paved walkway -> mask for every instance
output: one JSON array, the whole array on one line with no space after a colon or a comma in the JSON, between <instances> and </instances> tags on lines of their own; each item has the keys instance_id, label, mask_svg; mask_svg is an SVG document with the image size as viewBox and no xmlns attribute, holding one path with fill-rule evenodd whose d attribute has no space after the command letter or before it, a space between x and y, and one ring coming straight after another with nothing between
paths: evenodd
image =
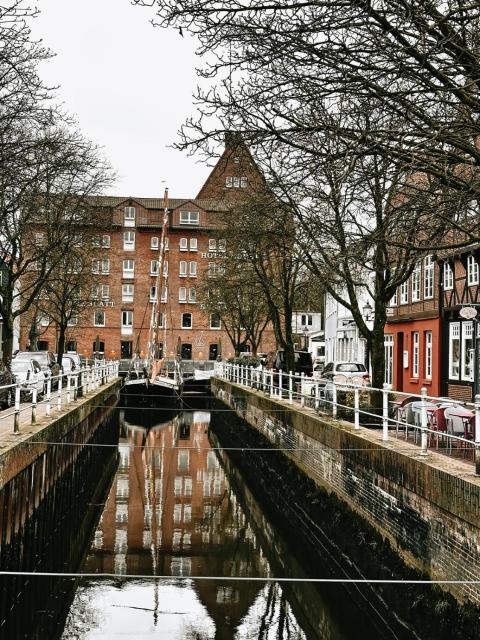
<instances>
[{"instance_id":1,"label":"paved walkway","mask_svg":"<svg viewBox=\"0 0 480 640\"><path fill-rule=\"evenodd\" d=\"M11 445L14 442L22 441L22 436L30 434L45 426L49 420L55 419L59 416L64 414L84 400L90 398L106 387L100 385L98 388L85 394L75 402L74 399L73 388L70 392L70 403L67 402L67 390L64 388L61 395L61 410L58 409L58 391L53 391L51 395L50 406L50 418L47 414L47 400L42 396L37 404L36 412L37 420L35 424L32 424L32 407L31 402L22 402L20 405L20 434L14 434L14 418L15 412L14 407L0 411L0 450Z\"/></svg>"}]
</instances>

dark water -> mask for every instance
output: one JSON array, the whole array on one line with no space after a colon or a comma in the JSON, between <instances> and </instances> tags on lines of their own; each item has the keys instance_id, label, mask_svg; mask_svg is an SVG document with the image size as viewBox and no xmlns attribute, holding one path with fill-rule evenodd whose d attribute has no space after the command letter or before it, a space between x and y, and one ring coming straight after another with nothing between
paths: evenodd
<instances>
[{"instance_id":1,"label":"dark water","mask_svg":"<svg viewBox=\"0 0 480 640\"><path fill-rule=\"evenodd\" d=\"M353 515L345 513L339 524L324 510L324 538L319 537L319 528L303 531L305 519L298 517L298 509L308 509L309 494L281 455L270 451L248 452L249 447L263 446L247 426L227 412L192 411L169 414L166 410L141 407L121 410L96 433L97 443L105 446L88 448L55 490L53 504L28 525L14 545L1 547L0 566L91 575L77 578L3 579L0 585L0 640L76 640L165 638L175 640L373 640L442 639L455 637L429 627L418 635L403 623L390 604L367 589L349 585L317 585L306 582L278 582L271 578L347 577L357 559L329 548L327 539L353 538L358 534L349 528ZM405 610L415 606L434 608L418 592L402 598L400 590L389 600ZM360 549L360 554L374 574L386 558L368 556ZM43 550L27 562L25 550L36 546Z\"/></svg>"},{"instance_id":2,"label":"dark water","mask_svg":"<svg viewBox=\"0 0 480 640\"><path fill-rule=\"evenodd\" d=\"M65 640L107 638L225 639L230 638L310 638L309 627L301 612L295 613L281 587L275 582L251 582L248 577L267 577L272 575L272 568L255 530L236 496L217 451L212 448L209 432L210 414L204 411L181 413L167 423L154 426L147 431L141 425L141 411L134 417L121 415L118 468L81 572L171 576L182 576L182 580L166 579L83 579L78 585L61 637ZM245 578L234 582L222 580L223 575ZM189 576L212 577L206 580L191 580Z\"/></svg>"}]
</instances>

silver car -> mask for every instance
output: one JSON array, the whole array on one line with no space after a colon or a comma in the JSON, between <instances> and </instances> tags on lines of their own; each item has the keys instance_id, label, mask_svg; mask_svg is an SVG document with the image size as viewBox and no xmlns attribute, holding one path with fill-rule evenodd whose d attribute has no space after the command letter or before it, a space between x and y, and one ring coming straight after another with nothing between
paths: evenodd
<instances>
[{"instance_id":1,"label":"silver car","mask_svg":"<svg viewBox=\"0 0 480 640\"><path fill-rule=\"evenodd\" d=\"M36 360L18 359L19 360L13 359L11 363L11 369L15 382L20 384L20 390L21 396L31 396L34 388L37 389L37 394L41 394L44 392L45 382L44 373Z\"/></svg>"}]
</instances>

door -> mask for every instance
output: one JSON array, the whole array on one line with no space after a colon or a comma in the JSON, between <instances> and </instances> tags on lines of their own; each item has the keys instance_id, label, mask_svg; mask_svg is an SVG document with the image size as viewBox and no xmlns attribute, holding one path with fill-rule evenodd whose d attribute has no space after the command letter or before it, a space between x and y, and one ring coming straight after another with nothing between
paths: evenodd
<instances>
[{"instance_id":1,"label":"door","mask_svg":"<svg viewBox=\"0 0 480 640\"><path fill-rule=\"evenodd\" d=\"M128 359L132 358L133 351L132 344L134 344L130 341L121 341L121 358L124 359Z\"/></svg>"},{"instance_id":2,"label":"door","mask_svg":"<svg viewBox=\"0 0 480 640\"><path fill-rule=\"evenodd\" d=\"M209 360L216 360L218 356L218 344L216 343L212 344L210 344L209 349Z\"/></svg>"},{"instance_id":3,"label":"door","mask_svg":"<svg viewBox=\"0 0 480 640\"><path fill-rule=\"evenodd\" d=\"M404 359L403 355L404 349L404 332L397 332L396 349L396 359L394 356L394 369L396 374L394 383L397 391L403 391L404 387L404 372L403 363ZM408 369L404 370L408 373Z\"/></svg>"},{"instance_id":4,"label":"door","mask_svg":"<svg viewBox=\"0 0 480 640\"><path fill-rule=\"evenodd\" d=\"M188 343L182 343L181 348L181 359L184 360L191 360L192 358L192 345Z\"/></svg>"}]
</instances>

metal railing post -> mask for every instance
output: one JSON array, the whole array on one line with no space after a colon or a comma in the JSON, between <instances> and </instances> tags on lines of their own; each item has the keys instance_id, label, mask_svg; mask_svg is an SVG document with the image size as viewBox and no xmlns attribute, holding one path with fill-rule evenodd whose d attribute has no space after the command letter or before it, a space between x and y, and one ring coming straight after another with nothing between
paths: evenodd
<instances>
[{"instance_id":1,"label":"metal railing post","mask_svg":"<svg viewBox=\"0 0 480 640\"><path fill-rule=\"evenodd\" d=\"M67 375L66 397L66 403L69 404L70 404L71 400L71 380L70 375Z\"/></svg>"},{"instance_id":2,"label":"metal railing post","mask_svg":"<svg viewBox=\"0 0 480 640\"><path fill-rule=\"evenodd\" d=\"M289 371L289 392L288 401L291 406L293 403L293 380L292 371Z\"/></svg>"},{"instance_id":3,"label":"metal railing post","mask_svg":"<svg viewBox=\"0 0 480 640\"><path fill-rule=\"evenodd\" d=\"M476 394L474 399L475 403L475 423L474 427L475 431L474 433L475 449L475 473L478 477L480 474L480 395Z\"/></svg>"},{"instance_id":4,"label":"metal railing post","mask_svg":"<svg viewBox=\"0 0 480 640\"><path fill-rule=\"evenodd\" d=\"M426 456L428 453L427 448L428 444L427 421L426 398L427 394L427 390L424 386L421 389L421 455Z\"/></svg>"},{"instance_id":5,"label":"metal railing post","mask_svg":"<svg viewBox=\"0 0 480 640\"><path fill-rule=\"evenodd\" d=\"M284 397L283 396L283 371L281 370L279 371L278 388L278 393L280 398Z\"/></svg>"},{"instance_id":6,"label":"metal railing post","mask_svg":"<svg viewBox=\"0 0 480 640\"><path fill-rule=\"evenodd\" d=\"M320 400L319 393L319 385L318 381L319 380L315 381L315 388L314 386L315 392L314 407L317 412L319 411Z\"/></svg>"},{"instance_id":7,"label":"metal railing post","mask_svg":"<svg viewBox=\"0 0 480 640\"><path fill-rule=\"evenodd\" d=\"M20 430L20 398L21 390L18 382L15 388L15 402L14 425L14 434L18 434Z\"/></svg>"},{"instance_id":8,"label":"metal railing post","mask_svg":"<svg viewBox=\"0 0 480 640\"><path fill-rule=\"evenodd\" d=\"M47 417L50 416L51 412L51 378L47 379L46 394L46 398L45 413Z\"/></svg>"},{"instance_id":9,"label":"metal railing post","mask_svg":"<svg viewBox=\"0 0 480 640\"><path fill-rule=\"evenodd\" d=\"M270 397L273 397L273 388L274 390L273 381L273 371L271 371L270 376Z\"/></svg>"},{"instance_id":10,"label":"metal railing post","mask_svg":"<svg viewBox=\"0 0 480 640\"><path fill-rule=\"evenodd\" d=\"M382 417L382 440L387 441L389 437L388 429L389 429L388 404L388 395L389 387L388 383L384 383L382 393L383 406Z\"/></svg>"},{"instance_id":11,"label":"metal railing post","mask_svg":"<svg viewBox=\"0 0 480 640\"><path fill-rule=\"evenodd\" d=\"M31 420L31 424L36 424L37 420L37 414L36 416L37 408L37 389L35 386L32 390L32 403Z\"/></svg>"},{"instance_id":12,"label":"metal railing post","mask_svg":"<svg viewBox=\"0 0 480 640\"><path fill-rule=\"evenodd\" d=\"M335 381L332 380L332 388L333 386L332 393L332 415L333 419L337 419L337 390Z\"/></svg>"},{"instance_id":13,"label":"metal railing post","mask_svg":"<svg viewBox=\"0 0 480 640\"><path fill-rule=\"evenodd\" d=\"M355 430L360 428L359 420L360 416L359 405L359 388L356 386L354 390L354 426Z\"/></svg>"},{"instance_id":14,"label":"metal railing post","mask_svg":"<svg viewBox=\"0 0 480 640\"><path fill-rule=\"evenodd\" d=\"M61 410L62 402L62 379L60 375L58 379L57 399L57 408L59 412Z\"/></svg>"},{"instance_id":15,"label":"metal railing post","mask_svg":"<svg viewBox=\"0 0 480 640\"><path fill-rule=\"evenodd\" d=\"M301 407L305 407L304 385L304 372L301 372L300 379L300 393L301 401L300 399Z\"/></svg>"}]
</instances>

